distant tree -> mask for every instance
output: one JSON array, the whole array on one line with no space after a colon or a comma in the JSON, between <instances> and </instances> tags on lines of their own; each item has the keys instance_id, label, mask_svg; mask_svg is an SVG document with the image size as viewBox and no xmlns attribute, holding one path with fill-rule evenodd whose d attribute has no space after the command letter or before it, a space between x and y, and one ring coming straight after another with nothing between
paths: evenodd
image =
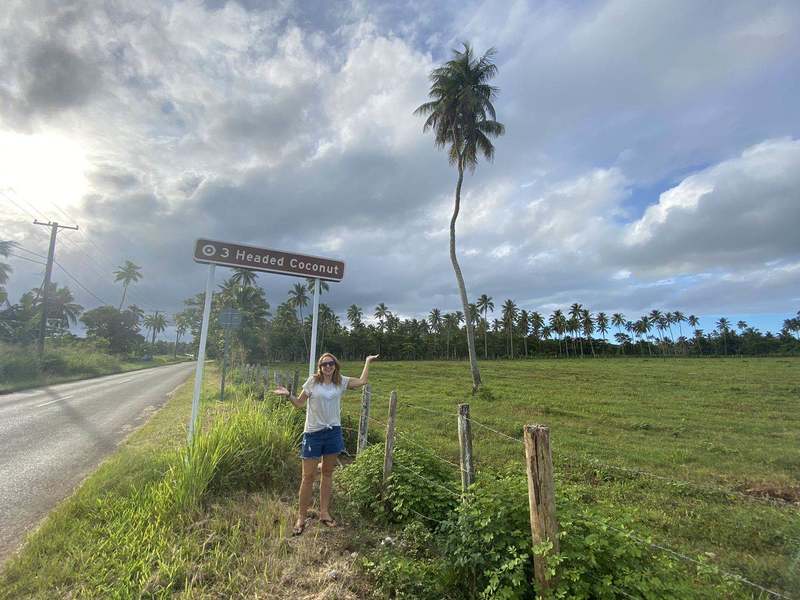
<instances>
[{"instance_id":1,"label":"distant tree","mask_svg":"<svg viewBox=\"0 0 800 600\"><path fill-rule=\"evenodd\" d=\"M191 316L185 312L179 312L174 315L176 331L176 336L174 352L174 357L177 357L177 350L180 337L184 335L191 327Z\"/></svg>"},{"instance_id":2,"label":"distant tree","mask_svg":"<svg viewBox=\"0 0 800 600\"><path fill-rule=\"evenodd\" d=\"M129 310L121 311L112 306L103 306L84 312L79 320L86 326L87 337L107 340L112 353L126 353L131 351L144 340L140 334L137 316Z\"/></svg>"},{"instance_id":3,"label":"distant tree","mask_svg":"<svg viewBox=\"0 0 800 600\"><path fill-rule=\"evenodd\" d=\"M375 307L374 316L379 322L379 327L381 332L383 332L386 326L389 317L391 313L385 303L381 302Z\"/></svg>"},{"instance_id":4,"label":"distant tree","mask_svg":"<svg viewBox=\"0 0 800 600\"><path fill-rule=\"evenodd\" d=\"M488 311L494 311L494 304L491 297L487 296L486 294L482 294L475 303L479 311L483 313L484 321L484 330L485 352L485 359L488 358L488 340L487 342L488 334Z\"/></svg>"},{"instance_id":5,"label":"distant tree","mask_svg":"<svg viewBox=\"0 0 800 600\"><path fill-rule=\"evenodd\" d=\"M119 308L121 311L124 302L128 287L132 283L138 282L143 276L141 272L141 267L135 264L131 260L126 260L124 265L118 267L117 271L114 272L115 276L115 282L121 281L123 284L123 293Z\"/></svg>"},{"instance_id":6,"label":"distant tree","mask_svg":"<svg viewBox=\"0 0 800 600\"><path fill-rule=\"evenodd\" d=\"M234 268L233 273L229 279L230 282L236 286L243 287L249 287L255 284L257 277L257 273L251 270L242 268Z\"/></svg>"},{"instance_id":7,"label":"distant tree","mask_svg":"<svg viewBox=\"0 0 800 600\"><path fill-rule=\"evenodd\" d=\"M434 336L440 335L444 324L442 314L439 308L433 308L429 314L427 321L428 321L431 330L434 334ZM435 345L433 350L437 351Z\"/></svg>"},{"instance_id":8,"label":"distant tree","mask_svg":"<svg viewBox=\"0 0 800 600\"><path fill-rule=\"evenodd\" d=\"M608 319L607 315L603 312L598 312L596 319L596 325L597 329L602 335L604 340L607 339L606 336L608 329Z\"/></svg>"},{"instance_id":9,"label":"distant tree","mask_svg":"<svg viewBox=\"0 0 800 600\"><path fill-rule=\"evenodd\" d=\"M583 306L579 303L573 303L570 308L568 314L570 315L569 324L569 329L575 336L579 338L581 359L583 357L583 351L582 338L579 334L582 328L581 321L582 323Z\"/></svg>"},{"instance_id":10,"label":"distant tree","mask_svg":"<svg viewBox=\"0 0 800 600\"><path fill-rule=\"evenodd\" d=\"M727 334L730 328L730 323L728 319L724 317L722 317L717 321L716 326L717 330L719 331L722 338L723 342L724 355L727 355Z\"/></svg>"},{"instance_id":11,"label":"distant tree","mask_svg":"<svg viewBox=\"0 0 800 600\"><path fill-rule=\"evenodd\" d=\"M353 329L363 326L362 317L363 319L363 312L361 308L355 304L351 304L347 311L347 317Z\"/></svg>"},{"instance_id":12,"label":"distant tree","mask_svg":"<svg viewBox=\"0 0 800 600\"><path fill-rule=\"evenodd\" d=\"M144 320L144 325L147 330L152 332L152 339L151 343L154 348L155 344L155 337L166 329L166 320L163 314L157 312L152 315L147 315Z\"/></svg>"},{"instance_id":13,"label":"distant tree","mask_svg":"<svg viewBox=\"0 0 800 600\"><path fill-rule=\"evenodd\" d=\"M513 347L513 329L518 313L517 304L511 299L507 299L502 306L502 318L509 340L509 355L512 360L514 358Z\"/></svg>"},{"instance_id":14,"label":"distant tree","mask_svg":"<svg viewBox=\"0 0 800 600\"><path fill-rule=\"evenodd\" d=\"M592 356L595 357L595 352L593 347L592 336L594 332L594 320L591 313L588 309L583 309L581 312L581 323L583 335L586 337L590 344Z\"/></svg>"},{"instance_id":15,"label":"distant tree","mask_svg":"<svg viewBox=\"0 0 800 600\"><path fill-rule=\"evenodd\" d=\"M523 309L518 312L517 323L518 332L523 336L523 344L525 357L528 357L527 341L530 329L530 320L529 313Z\"/></svg>"},{"instance_id":16,"label":"distant tree","mask_svg":"<svg viewBox=\"0 0 800 600\"><path fill-rule=\"evenodd\" d=\"M469 315L467 291L456 254L455 227L460 208L461 192L465 168L474 171L481 153L488 161L494 158L494 147L489 138L504 135L505 127L496 120L496 113L492 103L499 90L488 83L497 74L497 66L491 61L496 51L490 48L481 58L475 56L471 47L464 42L462 51L454 51L452 59L431 72L430 100L417 108L414 114L427 117L422 131L433 130L436 147L448 149L449 163L457 166L458 172L454 208L450 224L450 257L457 281L464 313ZM466 327L467 342L473 386L473 392L482 384L476 356L473 330L468 319Z\"/></svg>"}]
</instances>

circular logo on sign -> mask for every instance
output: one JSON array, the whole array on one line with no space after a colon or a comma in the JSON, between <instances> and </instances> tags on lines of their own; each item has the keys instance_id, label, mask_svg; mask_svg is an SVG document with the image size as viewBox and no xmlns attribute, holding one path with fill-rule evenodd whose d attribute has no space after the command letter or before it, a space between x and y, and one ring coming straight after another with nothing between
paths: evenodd
<instances>
[{"instance_id":1,"label":"circular logo on sign","mask_svg":"<svg viewBox=\"0 0 800 600\"><path fill-rule=\"evenodd\" d=\"M202 252L204 256L210 257L215 255L216 253L216 247L210 244L207 244L202 247Z\"/></svg>"}]
</instances>

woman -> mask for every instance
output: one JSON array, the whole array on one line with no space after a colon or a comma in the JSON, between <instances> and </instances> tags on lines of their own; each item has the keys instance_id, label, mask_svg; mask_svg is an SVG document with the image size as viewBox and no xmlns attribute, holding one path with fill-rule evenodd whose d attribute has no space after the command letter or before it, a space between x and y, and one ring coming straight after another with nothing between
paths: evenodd
<instances>
[{"instance_id":1,"label":"woman","mask_svg":"<svg viewBox=\"0 0 800 600\"><path fill-rule=\"evenodd\" d=\"M344 442L341 427L341 397L346 389L359 389L368 382L369 366L379 355L367 356L361 376L357 378L341 376L339 363L335 356L326 352L319 358L317 372L308 378L302 387L302 393L297 398L282 386L278 386L273 393L287 398L299 409L308 401L301 452L302 464L302 478L299 494L299 513L293 529L293 535L300 535L305 528L318 462L322 460L320 490L320 522L329 527L336 527L336 522L330 514L330 504L333 472L338 454L344 450Z\"/></svg>"}]
</instances>

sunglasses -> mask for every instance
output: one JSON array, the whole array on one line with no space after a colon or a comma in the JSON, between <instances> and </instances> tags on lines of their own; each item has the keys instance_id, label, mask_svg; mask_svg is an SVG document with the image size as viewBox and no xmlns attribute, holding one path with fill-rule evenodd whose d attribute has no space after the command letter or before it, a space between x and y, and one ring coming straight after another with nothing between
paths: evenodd
<instances>
[{"instance_id":1,"label":"sunglasses","mask_svg":"<svg viewBox=\"0 0 800 600\"><path fill-rule=\"evenodd\" d=\"M335 361L327 361L325 362L321 362L320 365L322 367L335 367L336 364Z\"/></svg>"}]
</instances>

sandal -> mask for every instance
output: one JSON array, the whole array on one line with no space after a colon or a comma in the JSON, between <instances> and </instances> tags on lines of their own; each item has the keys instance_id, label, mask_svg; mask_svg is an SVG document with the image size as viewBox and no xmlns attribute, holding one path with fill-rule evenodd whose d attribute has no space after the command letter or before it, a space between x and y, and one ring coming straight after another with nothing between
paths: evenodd
<instances>
[{"instance_id":1,"label":"sandal","mask_svg":"<svg viewBox=\"0 0 800 600\"><path fill-rule=\"evenodd\" d=\"M309 519L305 519L300 525L295 524L295 525L292 530L292 536L297 536L301 535L304 531L308 523Z\"/></svg>"},{"instance_id":2,"label":"sandal","mask_svg":"<svg viewBox=\"0 0 800 600\"><path fill-rule=\"evenodd\" d=\"M331 518L324 519L320 519L320 523L324 524L325 525L329 528L334 528L338 525L334 518L330 517Z\"/></svg>"}]
</instances>

